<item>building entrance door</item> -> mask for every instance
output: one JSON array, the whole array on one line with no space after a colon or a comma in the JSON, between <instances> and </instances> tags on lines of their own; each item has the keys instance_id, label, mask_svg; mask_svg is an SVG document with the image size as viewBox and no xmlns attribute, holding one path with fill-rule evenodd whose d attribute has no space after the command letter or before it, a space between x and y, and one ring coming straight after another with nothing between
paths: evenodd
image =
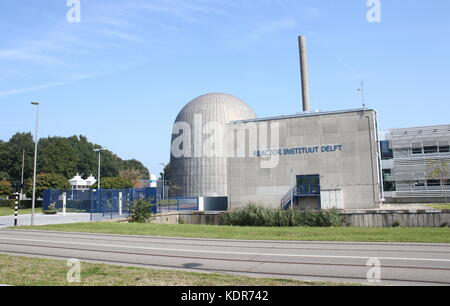
<instances>
[{"instance_id":1,"label":"building entrance door","mask_svg":"<svg viewBox=\"0 0 450 306\"><path fill-rule=\"evenodd\" d=\"M320 175L302 175L297 177L297 190L298 204L299 208L304 209L321 209L320 198Z\"/></svg>"}]
</instances>

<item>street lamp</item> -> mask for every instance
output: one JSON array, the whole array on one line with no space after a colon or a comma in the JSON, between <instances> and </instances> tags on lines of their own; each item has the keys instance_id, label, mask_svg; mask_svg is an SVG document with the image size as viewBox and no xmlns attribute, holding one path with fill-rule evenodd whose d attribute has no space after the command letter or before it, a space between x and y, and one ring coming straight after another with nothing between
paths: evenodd
<instances>
[{"instance_id":1,"label":"street lamp","mask_svg":"<svg viewBox=\"0 0 450 306\"><path fill-rule=\"evenodd\" d=\"M164 169L166 165L165 163L161 163L159 164L163 166L162 177L163 181L162 188L162 198L164 201L165 195L165 176Z\"/></svg>"},{"instance_id":2,"label":"street lamp","mask_svg":"<svg viewBox=\"0 0 450 306\"><path fill-rule=\"evenodd\" d=\"M35 138L35 142L34 163L33 180L32 201L32 207L31 222L31 226L34 226L35 207L36 197L36 176L37 156L38 135L39 114L39 107L40 103L38 102L32 102L31 104L35 106L36 106L36 119Z\"/></svg>"},{"instance_id":3,"label":"street lamp","mask_svg":"<svg viewBox=\"0 0 450 306\"><path fill-rule=\"evenodd\" d=\"M99 153L98 166L98 188L96 189L100 189L101 188L100 184L101 179L100 175L101 177L101 151L105 149L100 147L99 149L95 149L94 151Z\"/></svg>"}]
</instances>

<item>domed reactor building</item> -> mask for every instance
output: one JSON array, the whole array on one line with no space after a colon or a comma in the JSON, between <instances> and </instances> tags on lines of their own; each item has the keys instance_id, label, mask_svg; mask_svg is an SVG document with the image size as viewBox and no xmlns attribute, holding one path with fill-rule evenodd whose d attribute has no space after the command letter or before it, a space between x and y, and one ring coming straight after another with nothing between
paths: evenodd
<instances>
[{"instance_id":1,"label":"domed reactor building","mask_svg":"<svg viewBox=\"0 0 450 306\"><path fill-rule=\"evenodd\" d=\"M359 209L378 208L384 196L382 185L383 176L381 164L376 110L366 108L332 111L311 111L309 101L305 41L304 37L299 37L300 56L302 72L302 93L303 111L292 115L263 118L256 118L255 113L245 102L231 95L219 93L206 94L193 100L183 108L176 119L172 132L169 197L189 197L198 198L199 210L207 211L236 209L252 203L274 208L325 209ZM280 101L272 101L275 107Z\"/></svg>"},{"instance_id":2,"label":"domed reactor building","mask_svg":"<svg viewBox=\"0 0 450 306\"><path fill-rule=\"evenodd\" d=\"M187 104L180 112L175 121L172 138L170 169L170 181L169 197L226 197L228 193L228 167L227 144L228 138L226 134L227 124L234 121L256 119L255 113L245 102L229 94L217 93L212 93L198 97Z\"/></svg>"}]
</instances>

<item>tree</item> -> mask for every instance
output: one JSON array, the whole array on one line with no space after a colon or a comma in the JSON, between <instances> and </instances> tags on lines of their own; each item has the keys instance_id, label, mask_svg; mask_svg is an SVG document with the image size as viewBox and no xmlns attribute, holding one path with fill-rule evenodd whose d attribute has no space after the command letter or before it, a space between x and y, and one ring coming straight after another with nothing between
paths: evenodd
<instances>
[{"instance_id":1,"label":"tree","mask_svg":"<svg viewBox=\"0 0 450 306\"><path fill-rule=\"evenodd\" d=\"M133 183L128 179L121 177L103 177L105 178L101 178L101 189L129 189L133 188ZM98 183L97 183L92 186L92 190L98 188Z\"/></svg>"},{"instance_id":2,"label":"tree","mask_svg":"<svg viewBox=\"0 0 450 306\"><path fill-rule=\"evenodd\" d=\"M446 189L444 186L444 180L448 180L450 177L450 166L448 161L444 160L430 160L429 162L428 160L427 171L427 178L431 179L440 180L441 182L441 186L444 193L445 199L446 204L447 202L447 194Z\"/></svg>"},{"instance_id":3,"label":"tree","mask_svg":"<svg viewBox=\"0 0 450 306\"><path fill-rule=\"evenodd\" d=\"M11 178L7 172L0 172L0 181L10 181L11 179Z\"/></svg>"},{"instance_id":4,"label":"tree","mask_svg":"<svg viewBox=\"0 0 450 306\"><path fill-rule=\"evenodd\" d=\"M77 171L77 166L79 157L77 156L76 151L67 138L57 137L50 137L39 140L38 159L39 171L43 173L55 173L63 175L66 179L70 179Z\"/></svg>"},{"instance_id":5,"label":"tree","mask_svg":"<svg viewBox=\"0 0 450 306\"><path fill-rule=\"evenodd\" d=\"M134 187L138 187L137 186L139 182L142 178L143 176L140 170L134 169L130 169L128 170L122 170L119 172L119 176L123 178L125 178L131 181Z\"/></svg>"},{"instance_id":6,"label":"tree","mask_svg":"<svg viewBox=\"0 0 450 306\"><path fill-rule=\"evenodd\" d=\"M21 181L22 165L22 158L23 150L25 150L24 173L24 178L26 179L32 177L33 173L34 147L34 141L31 133L17 133L12 136L8 142L0 142L0 172L8 173L9 179L16 181Z\"/></svg>"},{"instance_id":7,"label":"tree","mask_svg":"<svg viewBox=\"0 0 450 306\"><path fill-rule=\"evenodd\" d=\"M12 195L14 191L13 190L11 183L8 181L0 181L0 196L7 196Z\"/></svg>"},{"instance_id":8,"label":"tree","mask_svg":"<svg viewBox=\"0 0 450 306\"><path fill-rule=\"evenodd\" d=\"M36 180L36 197L42 197L43 191L49 189L66 190L70 189L70 185L67 179L63 175L50 173L46 174L42 173L37 175ZM25 191L28 197L32 196L33 181L30 177L26 182L26 187Z\"/></svg>"},{"instance_id":9,"label":"tree","mask_svg":"<svg viewBox=\"0 0 450 306\"><path fill-rule=\"evenodd\" d=\"M51 173L60 174L69 179L79 172L83 178L94 175L98 172L98 153L93 151L102 147L100 145L89 142L85 136L81 135L80 136L64 137L54 137L42 138L38 144L38 150L37 173ZM32 177L33 173L34 151L34 142L32 133L15 133L8 142L0 141L0 180L21 181L22 159L23 150L25 150L25 159L24 176L25 180ZM139 170L141 174L141 178L149 178L149 171L141 162L134 159L125 161L109 150L101 150L101 173L102 177L115 177L119 176L121 170Z\"/></svg>"}]
</instances>

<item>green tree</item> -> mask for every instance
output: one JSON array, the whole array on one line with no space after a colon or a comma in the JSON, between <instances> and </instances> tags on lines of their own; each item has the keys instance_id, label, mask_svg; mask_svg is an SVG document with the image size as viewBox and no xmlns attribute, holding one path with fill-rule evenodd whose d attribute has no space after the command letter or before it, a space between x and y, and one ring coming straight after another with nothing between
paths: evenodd
<instances>
[{"instance_id":1,"label":"green tree","mask_svg":"<svg viewBox=\"0 0 450 306\"><path fill-rule=\"evenodd\" d=\"M100 145L89 142L85 135L66 137L54 137L42 138L38 144L38 154L37 173L51 173L60 174L69 179L79 172L85 178L90 175L96 175L98 170L98 154L94 150L102 147ZM5 180L20 181L21 177L22 163L22 155L24 149L25 151L25 161L24 176L25 180L32 177L33 173L34 151L34 142L32 133L15 133L8 142L0 141L0 180ZM143 179L149 177L149 171L142 163L134 159L125 161L109 150L103 150L101 153L101 175L105 177L116 177L120 175L120 171L125 170L139 170Z\"/></svg>"},{"instance_id":2,"label":"green tree","mask_svg":"<svg viewBox=\"0 0 450 306\"><path fill-rule=\"evenodd\" d=\"M0 181L0 196L8 196L13 194L13 191L11 183L8 181Z\"/></svg>"},{"instance_id":3,"label":"green tree","mask_svg":"<svg viewBox=\"0 0 450 306\"><path fill-rule=\"evenodd\" d=\"M39 140L38 158L39 172L46 173L55 173L63 175L65 178L70 179L77 171L77 166L79 159L76 151L67 138L59 137L50 137Z\"/></svg>"},{"instance_id":4,"label":"green tree","mask_svg":"<svg viewBox=\"0 0 450 306\"><path fill-rule=\"evenodd\" d=\"M34 141L31 133L17 133L12 136L8 142L0 142L0 172L7 173L10 179L16 181L21 181L22 165L22 160L23 150L25 150L24 175L25 179L32 177L33 172L34 150Z\"/></svg>"},{"instance_id":5,"label":"green tree","mask_svg":"<svg viewBox=\"0 0 450 306\"><path fill-rule=\"evenodd\" d=\"M120 177L102 177L101 180L101 189L129 189L133 188L133 184L132 181L126 178ZM97 183L91 188L94 189L98 188L98 183Z\"/></svg>"},{"instance_id":6,"label":"green tree","mask_svg":"<svg viewBox=\"0 0 450 306\"><path fill-rule=\"evenodd\" d=\"M444 160L429 160L427 166L427 178L441 181L441 186L444 193L445 199L446 204L447 202L447 194L444 184L445 186L444 181L448 180L450 177L450 165L448 161Z\"/></svg>"},{"instance_id":7,"label":"green tree","mask_svg":"<svg viewBox=\"0 0 450 306\"><path fill-rule=\"evenodd\" d=\"M11 178L7 172L0 172L0 181L10 181L11 179Z\"/></svg>"},{"instance_id":8,"label":"green tree","mask_svg":"<svg viewBox=\"0 0 450 306\"><path fill-rule=\"evenodd\" d=\"M70 185L67 179L63 175L59 174L52 174L54 173L44 174L42 173L37 175L36 180L36 197L42 197L43 191L49 189L55 189L66 190L70 189ZM26 187L25 191L28 197L32 197L32 191L33 183L31 178L26 180Z\"/></svg>"},{"instance_id":9,"label":"green tree","mask_svg":"<svg viewBox=\"0 0 450 306\"><path fill-rule=\"evenodd\" d=\"M122 166L122 170L128 170L139 171L140 175L141 176L137 179L149 179L150 175L149 171L141 162L134 159L130 159L132 160L127 160L123 161Z\"/></svg>"}]
</instances>

